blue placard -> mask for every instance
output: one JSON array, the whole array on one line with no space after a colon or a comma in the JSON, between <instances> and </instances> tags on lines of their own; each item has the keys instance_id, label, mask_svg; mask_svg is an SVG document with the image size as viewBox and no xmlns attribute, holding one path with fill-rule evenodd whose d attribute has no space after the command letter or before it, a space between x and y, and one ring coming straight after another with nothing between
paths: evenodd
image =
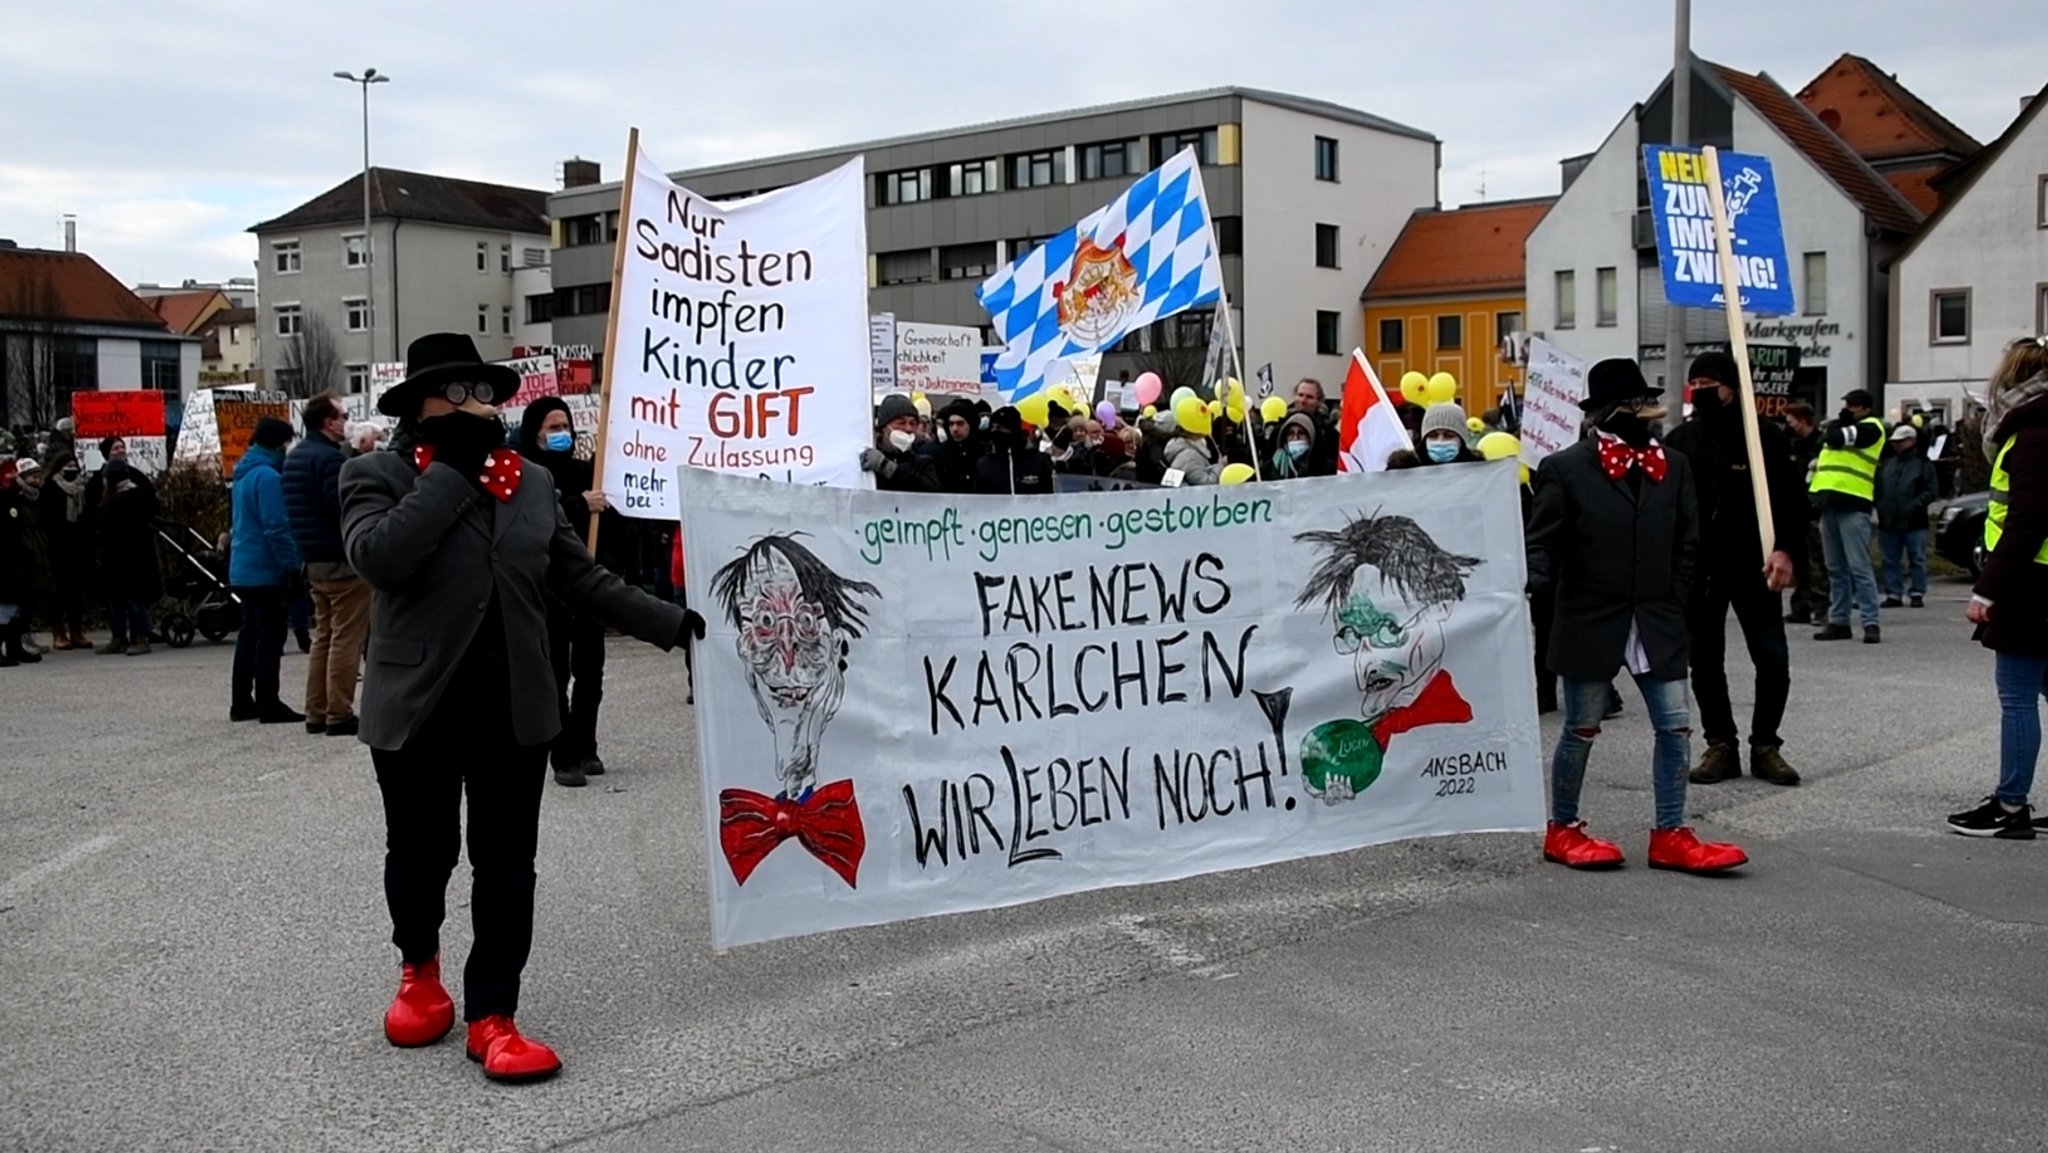
<instances>
[{"instance_id":1,"label":"blue placard","mask_svg":"<svg viewBox=\"0 0 2048 1153\"><path fill-rule=\"evenodd\" d=\"M997 348L985 350L980 354L980 383L985 386L994 387L997 383L995 368L996 361L1003 349Z\"/></svg>"},{"instance_id":2,"label":"blue placard","mask_svg":"<svg viewBox=\"0 0 2048 1153\"><path fill-rule=\"evenodd\" d=\"M1644 149L1650 201L1667 300L1677 306L1722 309L1723 293L1703 158L1699 151L1647 144ZM1795 311L1789 264L1771 165L1765 156L1724 152L1718 155L1744 312L1760 316L1786 315Z\"/></svg>"}]
</instances>

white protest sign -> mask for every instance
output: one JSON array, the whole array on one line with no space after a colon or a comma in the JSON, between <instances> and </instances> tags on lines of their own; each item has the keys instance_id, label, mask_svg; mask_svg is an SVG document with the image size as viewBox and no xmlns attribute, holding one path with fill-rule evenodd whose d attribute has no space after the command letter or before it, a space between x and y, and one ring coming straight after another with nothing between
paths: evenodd
<instances>
[{"instance_id":1,"label":"white protest sign","mask_svg":"<svg viewBox=\"0 0 2048 1153\"><path fill-rule=\"evenodd\" d=\"M982 340L979 328L960 326L900 322L895 325L895 386L885 391L919 391L975 394L980 390L980 359Z\"/></svg>"},{"instance_id":2,"label":"white protest sign","mask_svg":"<svg viewBox=\"0 0 2048 1153\"><path fill-rule=\"evenodd\" d=\"M896 391L896 350L897 342L896 319L893 313L883 313L869 316L870 387L879 394L885 395Z\"/></svg>"},{"instance_id":3,"label":"white protest sign","mask_svg":"<svg viewBox=\"0 0 2048 1153\"><path fill-rule=\"evenodd\" d=\"M616 338L611 348L606 443L597 471L603 488L628 517L676 520L675 470L684 465L802 483L862 486L870 482L860 467L861 449L872 447L867 342L867 268L864 177L860 158L815 179L743 201L715 204L669 181L642 151L626 188L623 268L615 301Z\"/></svg>"},{"instance_id":4,"label":"white protest sign","mask_svg":"<svg viewBox=\"0 0 2048 1153\"><path fill-rule=\"evenodd\" d=\"M522 408L541 397L559 395L556 359L553 355L539 355L497 362L511 369L519 375L521 383L517 392L503 405Z\"/></svg>"},{"instance_id":5,"label":"white protest sign","mask_svg":"<svg viewBox=\"0 0 2048 1153\"><path fill-rule=\"evenodd\" d=\"M125 436L121 438L126 447L128 464L152 478L161 478L168 469L167 437L160 436ZM89 473L104 467L105 459L97 441L82 442L78 452L81 468Z\"/></svg>"},{"instance_id":6,"label":"white protest sign","mask_svg":"<svg viewBox=\"0 0 2048 1153\"><path fill-rule=\"evenodd\" d=\"M1340 851L1404 837L1543 827L1544 793L1515 466L1496 463L1374 474L1366 499L1334 501L1327 481L1099 493L1049 500L833 490L688 470L680 479L689 586L702 599L709 632L697 648L697 709L715 947L1009 904L1109 886L1141 884Z\"/></svg>"},{"instance_id":7,"label":"white protest sign","mask_svg":"<svg viewBox=\"0 0 2048 1153\"><path fill-rule=\"evenodd\" d=\"M1520 430L1521 462L1533 468L1552 453L1577 442L1584 417L1579 405L1586 395L1585 363L1543 340L1533 337L1528 343L1528 356Z\"/></svg>"},{"instance_id":8,"label":"white protest sign","mask_svg":"<svg viewBox=\"0 0 2048 1153\"><path fill-rule=\"evenodd\" d=\"M252 395L255 387L252 383L196 390L185 401L179 436L173 453L178 461L217 460L221 451L218 422L214 401L217 394L231 397Z\"/></svg>"}]
</instances>

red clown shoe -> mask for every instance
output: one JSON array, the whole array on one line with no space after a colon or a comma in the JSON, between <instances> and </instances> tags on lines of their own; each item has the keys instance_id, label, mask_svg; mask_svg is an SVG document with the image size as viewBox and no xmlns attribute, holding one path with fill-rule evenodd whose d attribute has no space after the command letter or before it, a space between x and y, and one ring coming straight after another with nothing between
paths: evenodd
<instances>
[{"instance_id":1,"label":"red clown shoe","mask_svg":"<svg viewBox=\"0 0 2048 1153\"><path fill-rule=\"evenodd\" d=\"M400 985L395 999L387 1010L384 1025L386 1035L391 1044L400 1047L421 1047L437 1043L451 1030L454 1018L452 1001L440 981L438 957L421 964L402 964Z\"/></svg>"},{"instance_id":2,"label":"red clown shoe","mask_svg":"<svg viewBox=\"0 0 2048 1153\"><path fill-rule=\"evenodd\" d=\"M1543 851L1544 859L1578 869L1600 869L1618 867L1623 863L1624 856L1619 846L1612 842L1592 837L1585 832L1585 823L1581 821L1564 824L1553 821L1548 824Z\"/></svg>"},{"instance_id":3,"label":"red clown shoe","mask_svg":"<svg viewBox=\"0 0 2048 1153\"><path fill-rule=\"evenodd\" d=\"M518 1083L545 1080L560 1071L563 1064L550 1047L521 1035L511 1017L498 1014L468 1024L467 1051L468 1058L483 1064L486 1078L503 1083Z\"/></svg>"},{"instance_id":4,"label":"red clown shoe","mask_svg":"<svg viewBox=\"0 0 2048 1153\"><path fill-rule=\"evenodd\" d=\"M1720 872L1746 864L1749 858L1740 847L1731 843L1701 842L1689 826L1680 828L1652 830L1648 860L1652 867L1701 874Z\"/></svg>"}]
</instances>

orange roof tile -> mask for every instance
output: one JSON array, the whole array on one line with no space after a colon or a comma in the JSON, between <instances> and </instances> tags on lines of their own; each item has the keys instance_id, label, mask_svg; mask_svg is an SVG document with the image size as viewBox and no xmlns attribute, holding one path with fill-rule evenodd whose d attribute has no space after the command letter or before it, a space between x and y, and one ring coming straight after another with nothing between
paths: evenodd
<instances>
[{"instance_id":1,"label":"orange roof tile","mask_svg":"<svg viewBox=\"0 0 2048 1153\"><path fill-rule=\"evenodd\" d=\"M1930 153L1948 153L1961 160L1976 152L1982 145L1867 59L1853 54L1843 54L1797 94L1800 101L1857 153L1869 161Z\"/></svg>"},{"instance_id":2,"label":"orange roof tile","mask_svg":"<svg viewBox=\"0 0 2048 1153\"><path fill-rule=\"evenodd\" d=\"M173 293L142 299L171 330L183 334L191 334L214 313L230 305L223 292L217 289Z\"/></svg>"},{"instance_id":3,"label":"orange roof tile","mask_svg":"<svg viewBox=\"0 0 2048 1153\"><path fill-rule=\"evenodd\" d=\"M86 254L0 246L0 320L51 321L61 323L111 325L164 331L168 326L149 306Z\"/></svg>"},{"instance_id":4,"label":"orange roof tile","mask_svg":"<svg viewBox=\"0 0 2048 1153\"><path fill-rule=\"evenodd\" d=\"M1943 198L1933 182L1953 167L1949 162L1944 162L1884 172L1883 176L1895 189L1925 215L1932 215L1939 207Z\"/></svg>"},{"instance_id":5,"label":"orange roof tile","mask_svg":"<svg viewBox=\"0 0 2048 1153\"><path fill-rule=\"evenodd\" d=\"M1916 231L1924 214L1877 174L1863 158L1766 74L1749 75L1721 65L1708 65L1722 83L1748 103L1862 209L1869 221L1893 232L1908 233Z\"/></svg>"},{"instance_id":6,"label":"orange roof tile","mask_svg":"<svg viewBox=\"0 0 2048 1153\"><path fill-rule=\"evenodd\" d=\"M1363 294L1365 300L1461 293L1524 291L1524 241L1554 202L1555 197L1468 206L1452 210L1426 209L1416 211L1407 222Z\"/></svg>"}]
</instances>

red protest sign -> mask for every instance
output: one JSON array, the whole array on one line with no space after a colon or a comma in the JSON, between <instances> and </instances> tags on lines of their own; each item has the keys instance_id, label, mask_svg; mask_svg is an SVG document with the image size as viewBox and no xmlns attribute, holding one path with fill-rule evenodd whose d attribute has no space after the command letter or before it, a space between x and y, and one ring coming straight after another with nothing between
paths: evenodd
<instances>
[{"instance_id":1,"label":"red protest sign","mask_svg":"<svg viewBox=\"0 0 2048 1153\"><path fill-rule=\"evenodd\" d=\"M75 434L81 438L94 439L112 436L164 436L166 431L164 393L153 390L126 391L78 391L71 395L72 416L75 424Z\"/></svg>"}]
</instances>

